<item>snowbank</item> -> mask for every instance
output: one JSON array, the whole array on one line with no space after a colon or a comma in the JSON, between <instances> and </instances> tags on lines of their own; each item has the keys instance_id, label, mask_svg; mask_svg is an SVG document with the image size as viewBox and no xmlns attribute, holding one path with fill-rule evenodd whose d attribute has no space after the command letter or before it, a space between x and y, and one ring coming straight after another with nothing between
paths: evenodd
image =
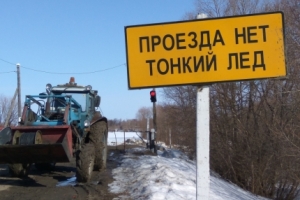
<instances>
[{"instance_id":1,"label":"snowbank","mask_svg":"<svg viewBox=\"0 0 300 200\"><path fill-rule=\"evenodd\" d=\"M114 193L124 193L120 195L120 199L129 199L127 198L145 200L147 199L152 200L192 200L196 199L196 164L188 159L186 155L177 150L158 151L158 156L145 155L141 156L137 156L133 153L148 151L143 147L128 150L122 159L120 167L113 170L113 176L115 181L109 185L110 191ZM210 180L210 199L217 200L263 200L266 198L259 197L245 191L233 184L228 183L212 173Z\"/></svg>"}]
</instances>

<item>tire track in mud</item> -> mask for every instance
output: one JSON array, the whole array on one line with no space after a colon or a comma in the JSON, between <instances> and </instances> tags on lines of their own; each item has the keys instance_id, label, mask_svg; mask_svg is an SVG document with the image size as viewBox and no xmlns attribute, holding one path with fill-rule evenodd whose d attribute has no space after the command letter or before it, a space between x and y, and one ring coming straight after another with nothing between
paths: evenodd
<instances>
[{"instance_id":1,"label":"tire track in mud","mask_svg":"<svg viewBox=\"0 0 300 200\"><path fill-rule=\"evenodd\" d=\"M74 200L119 200L119 194L113 194L109 192L109 184L113 182L112 171L115 168L119 166L119 158L123 151L121 150L117 150L116 147L109 147L107 165L107 169L102 172L94 171L90 182L85 184L76 183L75 173L76 169L75 164L75 160L70 163L66 163L58 164L53 171L39 171L32 166L28 177L22 179L20 178L10 177L9 171L7 165L0 165L0 200L54 200L59 199ZM57 186L58 183L64 182L68 180L75 180L65 186ZM122 147L118 147L119 149L123 149Z\"/></svg>"}]
</instances>

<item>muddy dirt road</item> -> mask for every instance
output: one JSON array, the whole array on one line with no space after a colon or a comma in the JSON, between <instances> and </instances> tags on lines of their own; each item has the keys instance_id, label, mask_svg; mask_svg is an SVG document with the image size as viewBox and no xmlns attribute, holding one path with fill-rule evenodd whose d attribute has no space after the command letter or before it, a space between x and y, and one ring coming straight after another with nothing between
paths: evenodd
<instances>
[{"instance_id":1,"label":"muddy dirt road","mask_svg":"<svg viewBox=\"0 0 300 200\"><path fill-rule=\"evenodd\" d=\"M75 160L71 163L58 163L53 171L38 171L33 164L30 173L28 177L23 179L11 177L10 176L8 169L6 165L0 165L0 199L3 200L65 200L113 200L111 199L118 200L119 194L111 194L108 190L108 184L112 182L113 180L111 173L112 169L116 168L119 164L118 158L124 153L123 147L118 147L119 150L116 150L116 147L110 147L108 153L107 169L103 172L93 172L92 180L88 183L84 184L80 184L76 183L75 172L76 171L75 164Z\"/></svg>"}]
</instances>

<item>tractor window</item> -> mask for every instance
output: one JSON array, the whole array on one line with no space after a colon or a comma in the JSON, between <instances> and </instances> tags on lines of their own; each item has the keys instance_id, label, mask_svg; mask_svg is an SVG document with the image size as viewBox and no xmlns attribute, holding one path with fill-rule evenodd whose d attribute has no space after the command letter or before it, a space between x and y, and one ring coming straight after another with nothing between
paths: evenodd
<instances>
[{"instance_id":1,"label":"tractor window","mask_svg":"<svg viewBox=\"0 0 300 200\"><path fill-rule=\"evenodd\" d=\"M45 101L43 100L36 100L40 102L40 105L39 105L36 103L32 101L30 101L30 103L29 107L31 111L35 113L40 115L42 113L42 109L46 108L44 107L45 105Z\"/></svg>"},{"instance_id":2,"label":"tractor window","mask_svg":"<svg viewBox=\"0 0 300 200\"><path fill-rule=\"evenodd\" d=\"M72 99L73 98L81 105L83 113L85 110L86 112L86 94L75 93L70 95L72 95Z\"/></svg>"},{"instance_id":3,"label":"tractor window","mask_svg":"<svg viewBox=\"0 0 300 200\"><path fill-rule=\"evenodd\" d=\"M91 97L89 97L89 102L88 107L89 105L89 110L92 111L93 109L93 102Z\"/></svg>"}]
</instances>

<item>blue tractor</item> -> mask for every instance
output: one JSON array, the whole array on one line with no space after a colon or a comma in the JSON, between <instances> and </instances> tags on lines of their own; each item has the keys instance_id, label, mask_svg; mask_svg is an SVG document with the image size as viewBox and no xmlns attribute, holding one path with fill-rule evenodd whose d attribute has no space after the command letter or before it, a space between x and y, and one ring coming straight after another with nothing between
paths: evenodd
<instances>
[{"instance_id":1,"label":"blue tractor","mask_svg":"<svg viewBox=\"0 0 300 200\"><path fill-rule=\"evenodd\" d=\"M48 84L46 86L46 92L35 95L26 95L23 111L18 126L5 127L0 133L0 164L8 164L11 174L20 177L28 175L31 166L33 162L36 168L41 169L52 166L56 163L63 162L71 162L72 158L76 158L76 176L78 182L89 182L93 170L101 171L106 168L107 150L107 141L108 131L107 120L97 109L100 104L100 97L97 93L97 90L93 90L91 86L78 86L72 76L69 83L55 86Z\"/></svg>"}]
</instances>

